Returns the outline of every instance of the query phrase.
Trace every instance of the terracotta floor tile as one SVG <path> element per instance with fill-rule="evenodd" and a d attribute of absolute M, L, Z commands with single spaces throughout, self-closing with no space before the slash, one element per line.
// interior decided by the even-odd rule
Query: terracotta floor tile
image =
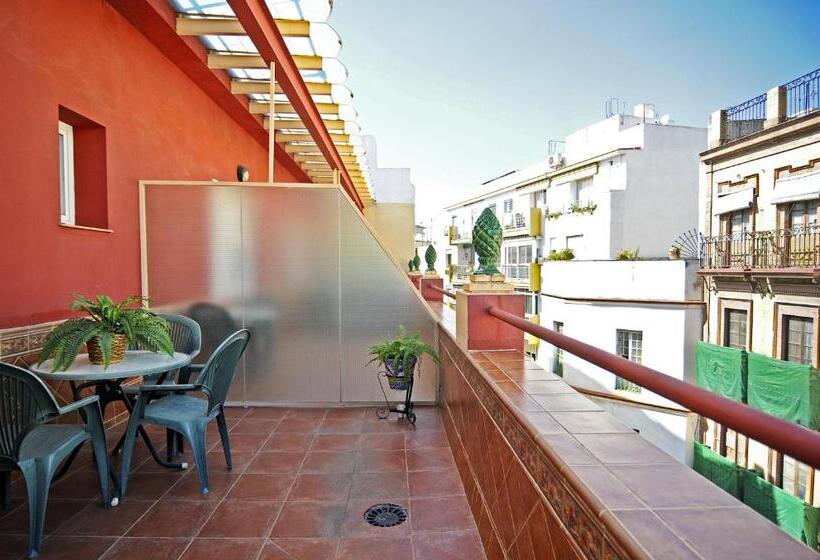
<path fill-rule="evenodd" d="M 161 500 L 145 513 L 139 521 L 125 534 L 130 537 L 194 537 L 216 507 L 216 503 L 212 502 L 180 501 L 174 500 Z"/>
<path fill-rule="evenodd" d="M 459 495 L 464 495 L 464 490 L 460 476 L 458 472 L 455 468 L 445 470 L 429 471 L 418 471 L 408 473 L 409 482 L 410 496 L 414 498 L 425 497 L 435 497 Z"/>
<path fill-rule="evenodd" d="M 306 408 L 291 408 L 285 418 L 289 420 L 294 419 L 302 419 L 317 420 L 321 422 L 327 415 L 328 409 L 306 407 Z"/>
<path fill-rule="evenodd" d="M 13 559 L 24 558 L 27 551 L 28 541 L 28 537 L 24 535 L 5 535 L 0 540 L 0 558 L 9 559 Z M 110 543 L 114 543 L 114 539 L 110 539 Z"/>
<path fill-rule="evenodd" d="M 44 540 L 41 550 L 41 560 L 89 560 L 98 558 L 116 542 L 116 539 L 111 537 L 91 537 L 85 536 L 81 537 L 69 536 L 53 536 Z M 23 550 L 25 553 L 25 544 Z"/>
<path fill-rule="evenodd" d="M 404 498 L 408 496 L 408 491 L 407 474 L 404 472 L 379 472 L 377 473 L 355 473 L 353 479 L 352 486 L 350 494 L 351 498 L 360 499 L 379 499 L 393 497 L 399 497 Z"/>
<path fill-rule="evenodd" d="M 325 419 L 363 419 L 365 415 L 370 409 L 363 407 L 342 407 L 338 408 L 332 408 L 328 409 Z"/>
<path fill-rule="evenodd" d="M 108 550 L 101 560 L 177 560 L 192 540 L 188 538 L 160 538 L 152 536 L 148 537 L 135 538 L 125 537 L 120 539 L 113 547 Z"/>
<path fill-rule="evenodd" d="M 96 499 L 100 494 L 99 490 L 100 484 L 96 470 L 90 471 L 83 471 L 81 470 L 71 474 L 60 480 L 50 488 L 49 494 L 49 498 L 54 499 Z"/>
<path fill-rule="evenodd" d="M 352 473 L 306 474 L 299 474 L 287 498 L 290 501 L 346 501 L 350 492 L 353 477 Z"/>
<path fill-rule="evenodd" d="M 306 473 L 349 473 L 354 471 L 354 465 L 355 453 L 351 451 L 312 451 L 308 453 L 302 466 L 301 472 Z"/>
<path fill-rule="evenodd" d="M 449 448 L 449 444 L 445 432 L 441 431 L 421 431 L 417 432 L 411 432 L 406 434 L 406 447 L 409 449 L 434 448 Z"/>
<path fill-rule="evenodd" d="M 264 446 L 264 451 L 287 451 L 292 452 L 307 451 L 315 437 L 311 434 L 289 433 L 274 433 L 267 441 Z"/>
<path fill-rule="evenodd" d="M 186 474 L 184 471 L 177 471 L 174 473 L 134 473 L 128 476 L 128 499 L 149 500 L 155 500 L 160 498 Z"/>
<path fill-rule="evenodd" d="M 295 475 L 291 473 L 285 474 L 274 474 L 244 473 L 228 493 L 228 499 L 252 500 L 284 501 L 295 479 Z"/>
<path fill-rule="evenodd" d="M 270 541 L 264 548 L 258 560 L 335 560 L 338 543 L 337 539 L 311 538 L 277 538 Z"/>
<path fill-rule="evenodd" d="M 264 539 L 215 538 L 198 538 L 193 541 L 180 560 L 255 560 L 258 556 L 259 552 L 266 542 Z"/>
<path fill-rule="evenodd" d="M 413 560 L 412 544 L 409 536 L 397 536 L 395 537 L 376 537 L 342 538 L 339 543 L 338 558 L 343 559 L 370 560 L 382 560 L 388 558 L 392 560 Z"/>
<path fill-rule="evenodd" d="M 414 430 L 413 426 L 405 419 L 396 415 L 392 415 L 386 419 L 382 419 L 371 417 L 366 417 L 363 424 L 362 433 L 394 433 L 405 432 Z"/>
<path fill-rule="evenodd" d="M 446 448 L 407 449 L 407 463 L 409 471 L 436 470 L 455 468 L 455 464 L 452 453 L 449 447 Z"/>
<path fill-rule="evenodd" d="M 452 531 L 472 529 L 475 525 L 469 506 L 464 495 L 455 497 L 429 498 L 412 499 L 410 505 L 412 517 L 413 529 L 417 531 Z"/>
<path fill-rule="evenodd" d="M 305 456 L 305 452 L 269 452 L 265 451 L 258 454 L 251 462 L 245 470 L 246 473 L 262 473 L 266 474 L 285 473 L 296 473 L 299 469 Z"/>
<path fill-rule="evenodd" d="M 249 418 L 257 418 L 280 419 L 284 417 L 288 413 L 290 409 L 278 407 L 253 407 L 248 410 L 246 417 Z"/>
<path fill-rule="evenodd" d="M 245 417 L 234 426 L 230 430 L 229 434 L 231 438 L 236 435 L 243 434 L 270 435 L 280 422 L 281 418 L 269 418 Z"/>
<path fill-rule="evenodd" d="M 314 537 L 322 537 L 329 538 L 338 536 L 345 516 L 345 503 L 309 502 L 293 502 L 287 501 L 284 506 L 269 536 L 274 539 L 283 538 Z"/>
<path fill-rule="evenodd" d="M 254 452 L 263 447 L 268 437 L 268 433 L 263 434 L 253 433 L 238 433 L 236 434 L 229 434 L 229 441 L 232 452 L 252 451 Z M 216 441 L 211 451 L 222 451 L 221 442 Z"/>
<path fill-rule="evenodd" d="M 317 432 L 322 420 L 321 418 L 301 418 L 297 417 L 293 418 L 286 416 L 279 424 L 274 431 L 277 433 L 313 433 Z"/>
<path fill-rule="evenodd" d="M 655 446 L 638 434 L 633 433 L 625 434 L 581 434 L 573 436 L 593 455 L 602 462 L 607 464 L 622 463 L 644 464 L 655 463 L 668 463 L 679 465 L 675 459 Z"/>
<path fill-rule="evenodd" d="M 364 420 L 361 418 L 325 418 L 320 426 L 318 430 L 320 434 L 354 434 L 352 435 L 361 434 Z"/>
<path fill-rule="evenodd" d="M 237 451 L 232 449 L 231 458 L 232 456 L 232 469 L 228 469 L 222 449 L 219 446 L 218 450 L 209 452 L 207 456 L 208 469 L 210 474 L 219 473 L 240 473 L 244 471 L 256 454 L 257 450 Z"/>
<path fill-rule="evenodd" d="M 60 526 L 69 520 L 85 507 L 93 503 L 88 500 L 71 500 L 49 499 L 46 512 L 45 534 L 51 534 L 58 530 Z M 29 527 L 29 514 L 27 504 L 25 502 L 7 512 L 0 513 L 0 535 L 27 535 Z"/>
<path fill-rule="evenodd" d="M 426 533 L 414 536 L 415 560 L 480 560 L 484 558 L 484 552 L 480 536 L 475 529 L 466 531 L 435 533 Z"/>
<path fill-rule="evenodd" d="M 374 433 L 362 435 L 359 444 L 359 448 L 363 449 L 384 450 L 401 450 L 405 448 L 405 432 L 398 433 Z"/>
<path fill-rule="evenodd" d="M 360 444 L 360 440 L 362 436 L 355 434 L 317 434 L 312 441 L 310 448 L 311 451 L 350 451 L 358 448 Z"/>
<path fill-rule="evenodd" d="M 65 523 L 61 525 L 57 532 L 59 535 L 83 536 L 123 536 L 135 522 L 153 505 L 154 501 L 145 501 L 133 500 L 126 497 L 117 507 L 106 509 L 96 502 L 90 504 Z"/>
<path fill-rule="evenodd" d="M 266 501 L 232 500 L 225 500 L 217 508 L 199 533 L 198 537 L 214 537 L 241 538 L 266 537 L 275 518 L 282 506 L 282 502 Z"/>
<path fill-rule="evenodd" d="M 209 466 L 209 494 L 202 494 L 200 488 L 199 479 L 195 470 L 193 470 L 175 484 L 161 499 L 165 500 L 217 501 L 222 499 L 232 486 L 238 479 L 240 475 L 237 473 L 214 472 Z"/>
<path fill-rule="evenodd" d="M 356 472 L 404 472 L 407 468 L 406 463 L 405 450 L 359 450 L 356 456 Z"/>

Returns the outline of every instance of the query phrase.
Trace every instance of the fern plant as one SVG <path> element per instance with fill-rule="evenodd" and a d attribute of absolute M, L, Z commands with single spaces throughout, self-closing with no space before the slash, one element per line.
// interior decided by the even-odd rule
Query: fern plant
<path fill-rule="evenodd" d="M 371 358 L 366 364 L 377 363 L 384 366 L 391 376 L 399 377 L 412 375 L 412 368 L 417 360 L 425 354 L 429 355 L 435 362 L 439 364 L 439 357 L 433 347 L 421 340 L 421 333 L 407 333 L 404 327 L 399 326 L 399 336 L 370 347 L 369 352 Z"/>
<path fill-rule="evenodd" d="M 83 346 L 96 339 L 106 367 L 111 363 L 115 338 L 123 335 L 129 346 L 173 355 L 174 349 L 167 321 L 140 306 L 148 300 L 140 296 L 129 296 L 116 304 L 109 296 L 99 295 L 92 299 L 76 294 L 70 308 L 75 311 L 83 311 L 89 316 L 69 319 L 57 327 L 46 337 L 39 359 L 39 364 L 53 357 L 53 371 L 68 369 Z"/>

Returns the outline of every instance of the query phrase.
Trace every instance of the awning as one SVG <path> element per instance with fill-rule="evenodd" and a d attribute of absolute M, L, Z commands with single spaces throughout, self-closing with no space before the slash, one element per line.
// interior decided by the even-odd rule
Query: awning
<path fill-rule="evenodd" d="M 277 142 L 281 143 L 314 182 L 328 183 L 334 180 L 334 169 L 326 159 L 288 99 L 277 86 L 271 116 L 271 72 L 226 0 L 167 0 L 177 13 L 177 34 L 198 37 L 208 50 L 208 67 L 226 71 L 231 78 L 231 92 L 248 97 L 248 112 L 262 116 L 265 128 L 270 129 L 272 120 Z M 373 203 L 370 172 L 359 136 L 358 114 L 353 105 L 353 94 L 343 84 L 349 75 L 345 66 L 336 58 L 341 48 L 341 39 L 334 29 L 325 22 L 332 10 L 332 0 L 266 0 L 266 5 L 278 28 L 317 108 L 359 196 L 365 205 Z"/>
<path fill-rule="evenodd" d="M 814 171 L 800 174 L 775 180 L 773 203 L 808 200 L 820 197 L 820 169 Z"/>
<path fill-rule="evenodd" d="M 751 187 L 741 190 L 718 196 L 713 203 L 713 213 L 718 215 L 727 213 L 742 209 L 750 208 L 753 204 L 754 188 Z"/>

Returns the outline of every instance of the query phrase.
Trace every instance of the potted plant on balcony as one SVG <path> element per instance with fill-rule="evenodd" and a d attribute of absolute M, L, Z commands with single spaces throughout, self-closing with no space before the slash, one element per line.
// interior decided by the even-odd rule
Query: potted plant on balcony
<path fill-rule="evenodd" d="M 389 386 L 396 390 L 407 390 L 413 382 L 413 375 L 419 359 L 426 353 L 438 364 L 439 358 L 435 350 L 428 344 L 421 340 L 421 333 L 407 333 L 404 327 L 400 325 L 397 337 L 369 347 L 370 360 L 366 364 L 377 363 L 385 368 Z"/>
<path fill-rule="evenodd" d="M 89 316 L 69 319 L 49 333 L 39 356 L 39 364 L 52 357 L 55 371 L 68 369 L 83 346 L 86 345 L 90 363 L 107 366 L 122 360 L 128 345 L 137 345 L 143 349 L 173 355 L 174 349 L 167 321 L 139 305 L 148 300 L 139 296 L 130 296 L 116 304 L 109 296 L 99 295 L 92 299 L 76 294 L 70 308 L 76 311 L 83 311 Z"/>

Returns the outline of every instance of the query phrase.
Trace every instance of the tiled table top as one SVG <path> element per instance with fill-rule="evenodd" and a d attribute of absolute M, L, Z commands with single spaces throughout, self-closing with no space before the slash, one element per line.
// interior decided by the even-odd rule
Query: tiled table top
<path fill-rule="evenodd" d="M 373 409 L 288 409 L 274 408 L 228 409 L 235 468 L 227 472 L 218 437 L 213 430 L 209 433 L 211 494 L 201 496 L 195 472 L 175 472 L 162 469 L 149 459 L 143 447 L 137 446 L 139 462 L 129 485 L 129 493 L 119 506 L 108 511 L 99 506 L 94 472 L 86 452 L 67 477 L 53 486 L 47 517 L 47 532 L 42 559 L 75 559 L 208 560 L 311 560 L 391 558 L 396 560 L 481 559 L 484 553 L 444 431 L 437 407 L 419 407 L 416 428 L 396 418 L 378 420 Z M 22 484 L 13 484 L 14 509 L 0 513 L 0 558 L 20 558 L 26 550 L 27 514 Z M 362 519 L 366 507 L 383 501 L 406 506 L 410 516 L 404 524 L 391 528 L 375 528 Z"/>

